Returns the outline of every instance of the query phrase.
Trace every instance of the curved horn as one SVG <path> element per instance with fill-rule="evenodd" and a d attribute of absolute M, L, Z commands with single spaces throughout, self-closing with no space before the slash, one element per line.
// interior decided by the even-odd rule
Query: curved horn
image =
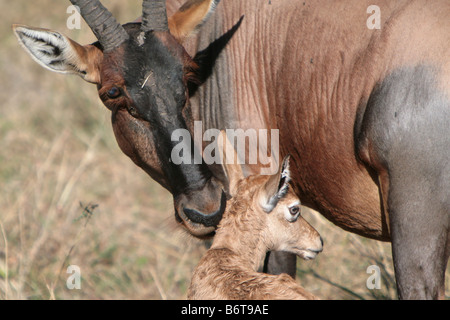
<path fill-rule="evenodd" d="M 101 4 L 99 0 L 70 0 L 71 3 L 79 7 L 83 18 L 90 27 L 104 49 L 104 51 L 111 51 L 119 46 L 130 37 L 125 30 L 116 20 L 108 10 Z"/>
<path fill-rule="evenodd" d="M 143 3 L 142 31 L 146 32 L 149 31 L 168 31 L 168 21 L 166 9 L 166 0 L 144 0 Z"/>

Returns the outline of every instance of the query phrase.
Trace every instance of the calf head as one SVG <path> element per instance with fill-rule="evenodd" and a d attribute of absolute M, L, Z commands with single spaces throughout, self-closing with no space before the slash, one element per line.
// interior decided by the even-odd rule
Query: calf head
<path fill-rule="evenodd" d="M 323 248 L 323 241 L 319 234 L 301 215 L 301 202 L 290 186 L 290 176 L 289 162 L 290 156 L 285 157 L 278 172 L 273 175 L 257 175 L 244 178 L 241 167 L 237 161 L 237 157 L 225 134 L 221 133 L 221 141 L 224 154 L 231 154 L 231 161 L 223 161 L 223 167 L 229 183 L 232 199 L 228 205 L 225 214 L 226 218 L 239 215 L 244 217 L 238 221 L 245 221 L 250 236 L 260 233 L 257 237 L 261 237 L 268 251 L 284 251 L 293 253 L 305 259 L 314 259 Z"/>
<path fill-rule="evenodd" d="M 265 236 L 270 250 L 291 252 L 305 259 L 313 259 L 323 248 L 323 243 L 319 234 L 301 215 L 301 202 L 290 186 L 289 155 L 284 160 L 278 173 L 272 176 L 266 177 L 261 181 L 261 185 L 256 192 L 254 200 L 254 205 L 261 212 L 261 216 L 265 218 L 267 227 Z"/>

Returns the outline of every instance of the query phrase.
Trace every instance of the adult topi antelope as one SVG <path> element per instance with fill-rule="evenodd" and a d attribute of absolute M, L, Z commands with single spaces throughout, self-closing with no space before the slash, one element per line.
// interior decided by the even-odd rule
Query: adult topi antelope
<path fill-rule="evenodd" d="M 302 203 L 315 209 L 343 229 L 376 239 L 392 242 L 395 271 L 400 298 L 438 298 L 444 296 L 444 276 L 450 252 L 450 8 L 450 2 L 417 0 L 376 1 L 381 13 L 380 29 L 367 28 L 367 9 L 372 3 L 367 0 L 267 1 L 243 0 L 171 0 L 167 1 L 168 19 L 165 1 L 144 1 L 142 23 L 132 23 L 121 26 L 98 1 L 72 0 L 99 40 L 96 44 L 83 46 L 54 31 L 18 26 L 14 30 L 21 43 L 36 61 L 52 71 L 78 74 L 87 81 L 97 84 L 100 97 L 112 114 L 113 129 L 120 147 L 133 161 L 173 194 L 176 218 L 191 234 L 201 237 L 211 234 L 219 222 L 225 207 L 228 182 L 220 168 L 202 163 L 176 165 L 168 158 L 175 143 L 170 136 L 177 128 L 192 130 L 194 120 L 201 120 L 204 128 L 279 129 L 280 154 L 291 154 L 293 186 Z M 258 173 L 259 164 L 243 166 L 247 173 Z M 186 37 L 194 31 L 198 31 L 193 37 Z M 296 260 L 290 258 L 291 269 Z"/>

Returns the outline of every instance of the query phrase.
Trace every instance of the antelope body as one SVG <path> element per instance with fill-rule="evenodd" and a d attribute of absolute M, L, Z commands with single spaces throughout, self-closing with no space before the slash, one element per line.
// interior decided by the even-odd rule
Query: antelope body
<path fill-rule="evenodd" d="M 204 129 L 279 129 L 280 154 L 292 154 L 292 186 L 302 203 L 318 211 L 341 228 L 370 238 L 392 242 L 395 271 L 400 299 L 444 297 L 445 270 L 450 254 L 450 26 L 450 2 L 418 0 L 377 1 L 381 14 L 380 30 L 367 28 L 367 10 L 373 2 L 366 0 L 271 1 L 251 0 L 172 0 L 164 1 L 144 1 L 142 23 L 119 25 L 99 1 L 73 0 L 100 41 L 83 47 L 58 32 L 15 25 L 15 32 L 26 50 L 43 66 L 54 71 L 77 74 L 98 86 L 99 96 L 112 114 L 112 125 L 119 146 L 133 161 L 173 194 L 176 220 L 197 238 L 211 236 L 220 221 L 229 195 L 228 182 L 221 167 L 192 162 L 176 165 L 170 161 L 170 152 L 176 144 L 170 137 L 177 128 L 193 131 L 193 122 L 201 119 Z M 258 174 L 262 164 L 244 165 L 246 174 Z M 295 259 L 285 256 L 288 267 L 283 270 L 295 271 Z"/>
<path fill-rule="evenodd" d="M 268 299 L 310 300 L 317 298 L 299 285 L 293 278 L 286 274 L 272 275 L 257 272 L 258 268 L 269 250 L 290 252 L 306 259 L 313 259 L 322 249 L 322 240 L 318 232 L 305 221 L 300 215 L 300 201 L 289 186 L 289 160 L 286 158 L 278 174 L 271 176 L 252 176 L 242 179 L 239 175 L 239 168 L 229 165 L 227 169 L 227 177 L 235 181 L 232 190 L 233 197 L 229 202 L 216 232 L 212 246 L 204 255 L 194 271 L 188 293 L 188 299 L 242 300 L 247 299 L 259 300 Z M 275 197 L 278 202 L 267 205 Z"/>

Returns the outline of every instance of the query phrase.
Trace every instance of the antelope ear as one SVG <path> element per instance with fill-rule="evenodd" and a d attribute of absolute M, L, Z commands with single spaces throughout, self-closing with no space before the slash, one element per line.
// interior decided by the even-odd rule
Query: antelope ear
<path fill-rule="evenodd" d="M 100 70 L 99 66 L 103 55 L 102 51 L 96 47 L 92 45 L 83 46 L 58 32 L 46 29 L 28 27 L 23 25 L 13 25 L 13 30 L 19 41 L 19 42 L 29 55 L 38 63 L 45 68 L 55 72 L 67 74 L 74 74 L 78 75 L 88 82 L 97 84 L 100 83 Z"/>
<path fill-rule="evenodd" d="M 289 162 L 290 157 L 288 154 L 284 159 L 281 166 L 279 172 L 271 176 L 264 186 L 261 198 L 260 203 L 262 207 L 265 212 L 270 213 L 276 206 L 279 200 L 283 198 L 287 194 L 289 186 L 290 179 L 290 175 Z"/>
<path fill-rule="evenodd" d="M 238 162 L 238 155 L 235 150 L 233 145 L 230 142 L 227 136 L 225 131 L 222 130 L 218 138 L 218 144 L 220 155 L 220 159 L 226 176 L 229 184 L 229 192 L 232 197 L 236 194 L 238 182 L 245 177 L 241 166 Z"/>
<path fill-rule="evenodd" d="M 208 19 L 214 11 L 220 0 L 187 0 L 184 4 L 177 12 L 168 19 L 169 28 L 171 33 L 179 42 L 183 42 L 184 39 L 192 33 L 199 29 Z"/>

